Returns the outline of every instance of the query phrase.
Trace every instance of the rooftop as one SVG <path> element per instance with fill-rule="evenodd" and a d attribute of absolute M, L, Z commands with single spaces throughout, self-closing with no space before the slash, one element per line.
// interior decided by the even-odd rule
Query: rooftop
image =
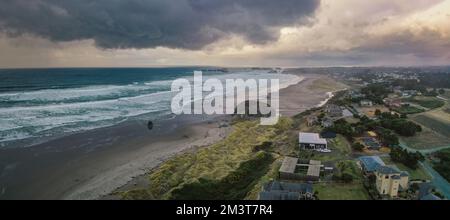
<path fill-rule="evenodd" d="M 371 172 L 375 171 L 381 166 L 385 166 L 385 164 L 379 156 L 360 156 L 359 159 L 364 167 L 365 167 L 366 171 Z"/>
<path fill-rule="evenodd" d="M 312 184 L 306 183 L 294 183 L 286 182 L 272 181 L 270 182 L 264 186 L 264 190 L 265 192 L 278 191 L 296 192 L 301 193 L 313 193 L 313 188 Z"/>
<path fill-rule="evenodd" d="M 327 143 L 326 139 L 320 138 L 319 134 L 317 133 L 308 133 L 300 132 L 299 135 L 299 142 L 302 143 L 319 144 L 327 144 Z"/>
<path fill-rule="evenodd" d="M 323 165 L 310 165 L 308 168 L 307 172 L 307 176 L 318 177 L 320 176 L 320 170 L 322 166 Z"/>
<path fill-rule="evenodd" d="M 285 157 L 281 166 L 279 170 L 280 172 L 289 173 L 294 173 L 295 171 L 298 160 L 298 158 L 289 157 Z"/>
<path fill-rule="evenodd" d="M 419 199 L 422 200 L 441 200 L 441 198 L 431 193 L 430 193 L 426 195 Z"/>
<path fill-rule="evenodd" d="M 379 166 L 376 171 L 382 174 L 401 174 L 399 173 L 401 172 L 396 169 L 392 167 L 388 166 Z"/>

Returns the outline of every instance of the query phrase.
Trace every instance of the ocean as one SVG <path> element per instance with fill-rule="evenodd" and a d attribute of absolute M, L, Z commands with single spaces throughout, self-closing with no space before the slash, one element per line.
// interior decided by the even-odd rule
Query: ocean
<path fill-rule="evenodd" d="M 0 70 L 0 147 L 18 146 L 25 147 L 50 139 L 77 132 L 87 131 L 93 129 L 111 126 L 130 120 L 161 120 L 174 117 L 169 106 L 174 93 L 170 91 L 172 81 L 178 78 L 186 78 L 192 81 L 194 71 L 203 69 L 198 68 L 71 68 L 49 69 L 6 69 Z M 294 75 L 280 74 L 268 69 L 253 69 L 227 70 L 211 68 L 203 72 L 204 80 L 213 77 L 221 80 L 238 78 L 247 79 L 251 78 L 258 79 L 262 78 L 269 79 L 276 78 L 280 79 L 281 89 L 298 82 L 302 79 Z"/>

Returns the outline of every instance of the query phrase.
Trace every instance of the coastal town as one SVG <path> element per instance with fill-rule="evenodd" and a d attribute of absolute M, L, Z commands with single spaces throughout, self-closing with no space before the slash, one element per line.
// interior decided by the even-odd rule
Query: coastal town
<path fill-rule="evenodd" d="M 359 80 L 357 71 L 350 69 L 352 73 L 326 74 L 314 75 L 308 85 L 311 90 L 324 87 L 334 88 L 333 95 L 323 104 L 298 113 L 290 117 L 285 116 L 281 118 L 277 125 L 265 127 L 257 124 L 257 119 L 250 117 L 235 117 L 227 122 L 222 122 L 220 126 L 229 127 L 233 130 L 225 139 L 206 148 L 202 148 L 190 153 L 186 153 L 167 161 L 144 177 L 146 184 L 137 184 L 119 189 L 111 195 L 124 199 L 215 199 L 304 200 L 443 200 L 448 199 L 450 186 L 448 182 L 450 177 L 447 167 L 450 150 L 449 128 L 450 122 L 449 102 L 450 92 L 444 84 L 441 88 L 431 87 L 421 80 L 422 74 L 399 74 L 397 69 L 394 73 L 372 74 L 364 73 L 363 77 L 372 76 L 371 80 Z M 448 73 L 442 73 L 442 78 L 448 77 Z M 294 70 L 300 73 L 304 70 Z M 433 118 L 435 124 L 430 124 Z"/>
<path fill-rule="evenodd" d="M 450 200 L 450 0 L 278 0 L 34 0 L 0 0 L 0 200 L 128 200 L 146 200 L 144 207 L 132 205 L 132 210 L 119 210 L 126 215 L 143 212 L 166 217 L 265 217 L 278 218 L 322 214 L 322 210 L 337 209 L 323 214 L 347 215 L 346 208 L 317 205 L 318 201 L 352 200 L 364 210 L 370 209 L 361 201 L 380 201 L 377 214 L 387 216 L 421 213 L 438 214 L 438 209 L 446 210 L 445 201 Z M 26 213 L 53 213 L 37 206 Z M 409 204 L 400 201 L 413 201 L 417 210 Z M 104 215 L 106 210 L 91 206 Z M 389 201 L 396 201 L 395 206 L 389 207 Z"/>
<path fill-rule="evenodd" d="M 367 74 L 362 77 L 374 77 L 370 80 L 358 78 L 355 74 L 334 74 L 335 79 L 344 80 L 350 87 L 344 91 L 337 92 L 333 98 L 324 107 L 313 109 L 299 115 L 302 126 L 299 126 L 298 150 L 296 157 L 284 156 L 277 180 L 265 184 L 258 198 L 263 200 L 320 199 L 342 199 L 435 200 L 447 199 L 449 195 L 448 170 L 441 165 L 448 162 L 450 143 L 448 139 L 449 126 L 448 91 L 442 88 L 427 88 L 420 83 L 419 76 L 409 71 L 401 73 L 396 71 L 391 73 L 387 72 L 377 73 L 372 76 Z M 430 125 L 420 118 L 440 114 L 448 120 L 438 121 L 444 126 Z M 434 140 L 438 141 L 437 146 L 429 146 L 435 144 Z M 418 144 L 416 139 L 423 139 Z"/>

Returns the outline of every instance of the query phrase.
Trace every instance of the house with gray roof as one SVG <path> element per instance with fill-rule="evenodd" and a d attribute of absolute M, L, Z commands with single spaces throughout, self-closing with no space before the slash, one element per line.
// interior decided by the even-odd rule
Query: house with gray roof
<path fill-rule="evenodd" d="M 320 150 L 327 149 L 327 143 L 326 139 L 319 137 L 321 136 L 317 133 L 312 133 L 300 132 L 299 135 L 299 145 L 301 149 L 305 149 Z"/>
<path fill-rule="evenodd" d="M 285 180 L 297 180 L 314 181 L 318 181 L 320 178 L 320 174 L 324 167 L 321 161 L 313 160 L 301 161 L 297 158 L 289 157 L 285 157 L 281 166 L 279 170 L 279 178 Z"/>
<path fill-rule="evenodd" d="M 370 174 L 376 171 L 379 167 L 384 166 L 385 166 L 385 164 L 379 156 L 362 156 L 358 158 L 359 162 L 364 173 L 369 174 Z"/>
<path fill-rule="evenodd" d="M 260 200 L 310 200 L 314 199 L 313 193 L 313 188 L 312 184 L 308 183 L 295 183 L 275 181 L 271 181 L 263 186 L 258 198 Z"/>

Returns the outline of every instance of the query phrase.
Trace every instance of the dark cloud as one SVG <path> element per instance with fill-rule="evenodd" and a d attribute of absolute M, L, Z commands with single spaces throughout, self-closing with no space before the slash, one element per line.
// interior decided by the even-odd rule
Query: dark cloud
<path fill-rule="evenodd" d="M 381 55 L 391 54 L 402 55 L 411 55 L 420 58 L 436 58 L 444 55 L 449 54 L 450 42 L 450 37 L 443 35 L 437 30 L 426 28 L 422 28 L 419 33 L 414 33 L 409 30 L 401 30 L 393 34 L 379 37 L 371 37 L 365 45 L 356 48 L 357 51 Z"/>
<path fill-rule="evenodd" d="M 0 31 L 13 36 L 25 34 L 31 34 L 46 38 L 56 42 L 89 39 L 94 39 L 98 47 L 105 48 L 152 48 L 160 46 L 175 48 L 199 49 L 225 36 L 236 34 L 242 36 L 251 42 L 261 44 L 277 39 L 279 35 L 278 29 L 282 26 L 305 23 L 319 5 L 319 0 L 175 0 L 33 0 L 0 0 Z"/>

